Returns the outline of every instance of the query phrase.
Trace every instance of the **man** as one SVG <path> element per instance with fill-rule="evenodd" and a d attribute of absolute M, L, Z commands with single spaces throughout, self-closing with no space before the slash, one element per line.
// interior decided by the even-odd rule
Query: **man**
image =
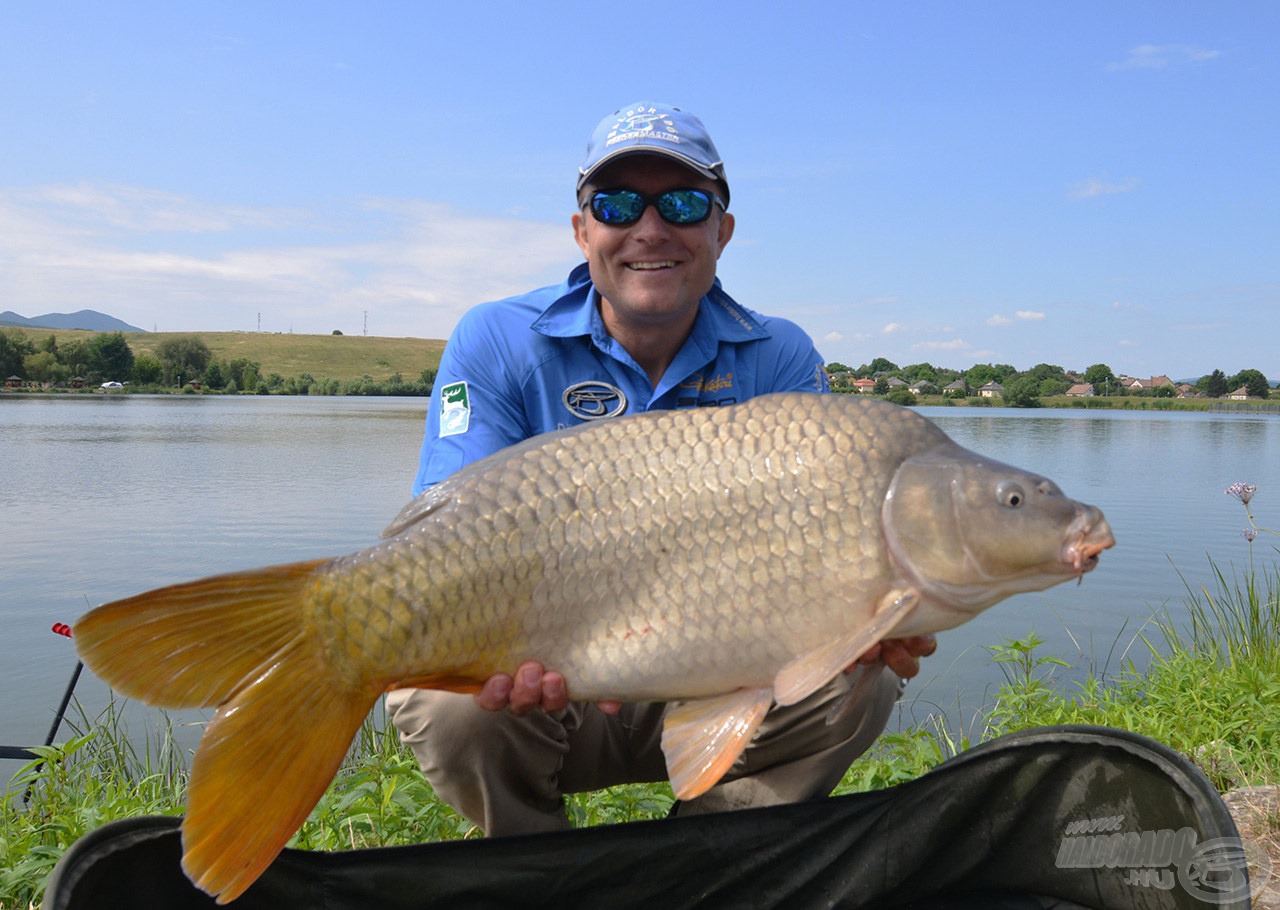
<path fill-rule="evenodd" d="M 773 391 L 827 391 L 822 361 L 807 334 L 788 321 L 761 317 L 731 300 L 715 278 L 716 262 L 734 233 L 725 168 L 699 118 L 667 105 L 644 103 L 624 108 L 602 121 L 591 136 L 577 182 L 578 208 L 570 223 L 585 260 L 563 284 L 476 307 L 463 316 L 445 348 L 428 412 L 415 496 L 465 465 L 531 436 L 581 422 L 656 409 L 726 405 Z M 667 777 L 660 744 L 663 704 L 574 703 L 567 700 L 572 681 L 531 662 L 488 680 L 478 696 L 403 689 L 387 695 L 388 711 L 438 795 L 492 836 L 567 828 L 562 794 Z M 681 814 L 825 797 L 884 727 L 905 678 L 918 672 L 918 657 L 933 651 L 933 637 L 885 642 L 863 660 L 883 659 L 890 668 L 855 709 L 836 725 L 825 724 L 826 708 L 851 685 L 844 675 L 800 704 L 771 711 L 751 744 L 719 785 L 677 808 Z"/>

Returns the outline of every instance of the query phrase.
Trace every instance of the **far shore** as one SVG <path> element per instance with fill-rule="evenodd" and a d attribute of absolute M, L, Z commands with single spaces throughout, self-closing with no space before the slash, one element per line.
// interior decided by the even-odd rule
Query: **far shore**
<path fill-rule="evenodd" d="M 1069 397 L 1064 395 L 1039 398 L 1037 408 L 1017 408 L 1017 410 L 1055 409 L 1167 411 L 1202 412 L 1237 414 L 1280 414 L 1280 398 L 1236 400 L 1200 398 L 1166 398 L 1139 396 Z M 223 397 L 270 395 L 289 397 L 368 397 L 372 395 L 384 395 L 388 397 L 423 398 L 428 395 L 371 391 L 362 394 L 342 396 L 290 395 L 286 392 L 249 392 L 231 393 L 199 389 L 189 385 L 181 389 L 150 386 L 107 390 L 99 388 L 16 388 L 0 387 L 0 397 L 13 396 L 47 397 L 53 399 L 85 395 L 131 396 L 136 395 L 207 395 Z M 1009 409 L 1000 398 L 971 397 L 962 399 L 949 398 L 939 395 L 921 395 L 910 402 L 910 406 L 944 407 L 990 409 Z M 859 394 L 851 392 L 836 392 L 836 394 Z"/>

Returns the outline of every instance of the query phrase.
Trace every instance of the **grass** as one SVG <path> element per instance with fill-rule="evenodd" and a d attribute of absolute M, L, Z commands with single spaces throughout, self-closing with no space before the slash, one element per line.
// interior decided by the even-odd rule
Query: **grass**
<path fill-rule="evenodd" d="M 367 376 L 380 382 L 398 373 L 407 378 L 419 376 L 424 369 L 437 370 L 444 345 L 443 339 L 395 338 L 352 335 L 313 335 L 253 332 L 128 333 L 124 336 L 135 356 L 155 353 L 156 348 L 167 339 L 178 337 L 197 337 L 207 345 L 216 361 L 232 361 L 240 357 L 259 363 L 262 377 L 277 373 L 284 377 L 299 377 L 308 372 L 316 379 L 357 380 Z M 87 339 L 98 333 L 79 330 L 23 329 L 27 337 L 38 344 L 50 335 L 55 336 L 60 345 L 74 339 Z"/>
<path fill-rule="evenodd" d="M 1252 561 L 1245 577 L 1230 576 L 1211 563 L 1211 586 L 1187 586 L 1189 622 L 1177 623 L 1167 612 L 1156 618 L 1156 633 L 1146 640 L 1151 659 L 1140 673 L 1131 660 L 1110 680 L 1088 673 L 1082 682 L 1066 683 L 1067 660 L 1040 652 L 1043 643 L 1035 634 L 989 648 L 1006 679 L 975 727 L 978 742 L 1020 729 L 1053 724 L 1100 724 L 1145 734 L 1192 758 L 1220 790 L 1280 783 L 1280 614 L 1280 564 L 1255 573 Z M 0 908 L 27 908 L 40 899 L 44 881 L 60 855 L 82 834 L 117 817 L 181 813 L 186 784 L 186 763 L 162 714 L 158 731 L 135 750 L 114 702 L 98 717 L 81 719 L 64 745 L 41 750 L 42 760 L 26 765 L 11 782 L 0 810 Z M 291 843 L 303 849 L 338 850 L 476 837 L 481 832 L 436 798 L 391 726 L 376 716 L 365 723 L 339 776 Z M 873 749 L 850 768 L 836 793 L 888 787 L 916 777 L 971 745 L 971 736 L 950 729 L 941 717 L 932 717 L 915 727 L 882 736 Z M 632 785 L 569 798 L 569 817 L 580 826 L 662 818 L 673 801 L 667 785 Z M 1280 811 L 1265 820 L 1273 836 L 1280 830 Z M 24 806 L 21 795 L 30 785 L 32 799 Z"/>

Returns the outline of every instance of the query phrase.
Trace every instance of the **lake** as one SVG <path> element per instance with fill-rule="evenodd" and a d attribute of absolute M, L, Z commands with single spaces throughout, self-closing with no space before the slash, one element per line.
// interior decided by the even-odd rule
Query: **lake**
<path fill-rule="evenodd" d="M 371 543 L 408 498 L 420 441 L 426 400 L 398 398 L 131 396 L 97 394 L 53 397 L 0 395 L 0 698 L 0 744 L 42 743 L 76 660 L 71 642 L 49 631 L 54 622 L 72 622 L 91 605 L 201 575 L 354 551 Z M 1209 556 L 1227 569 L 1248 566 L 1245 510 L 1223 490 L 1237 480 L 1259 485 L 1253 509 L 1261 526 L 1280 527 L 1280 417 L 1269 415 L 940 407 L 919 409 L 965 447 L 1053 478 L 1069 496 L 1100 506 L 1108 516 L 1119 543 L 1083 581 L 1013 598 L 940 638 L 938 650 L 907 689 L 902 720 L 921 723 L 932 711 L 943 711 L 952 725 L 969 723 L 1003 677 L 985 647 L 1036 632 L 1048 641 L 1044 651 L 1072 662 L 1075 673 L 1118 670 L 1122 654 L 1141 658 L 1145 647 L 1134 639 L 1157 607 L 1184 613 L 1184 582 L 1211 584 Z M 76 692 L 90 712 L 107 703 L 105 687 L 85 675 Z M 1264 535 L 1253 544 L 1259 557 L 1274 553 Z M 176 712 L 180 724 L 201 719 L 195 712 Z"/>

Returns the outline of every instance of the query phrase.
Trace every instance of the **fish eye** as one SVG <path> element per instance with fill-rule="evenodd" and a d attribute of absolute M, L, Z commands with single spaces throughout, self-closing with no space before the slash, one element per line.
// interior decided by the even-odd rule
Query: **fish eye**
<path fill-rule="evenodd" d="M 999 486 L 997 491 L 999 500 L 1003 506 L 1010 508 L 1018 508 L 1026 501 L 1026 495 L 1022 487 L 1015 482 L 1005 482 Z"/>

